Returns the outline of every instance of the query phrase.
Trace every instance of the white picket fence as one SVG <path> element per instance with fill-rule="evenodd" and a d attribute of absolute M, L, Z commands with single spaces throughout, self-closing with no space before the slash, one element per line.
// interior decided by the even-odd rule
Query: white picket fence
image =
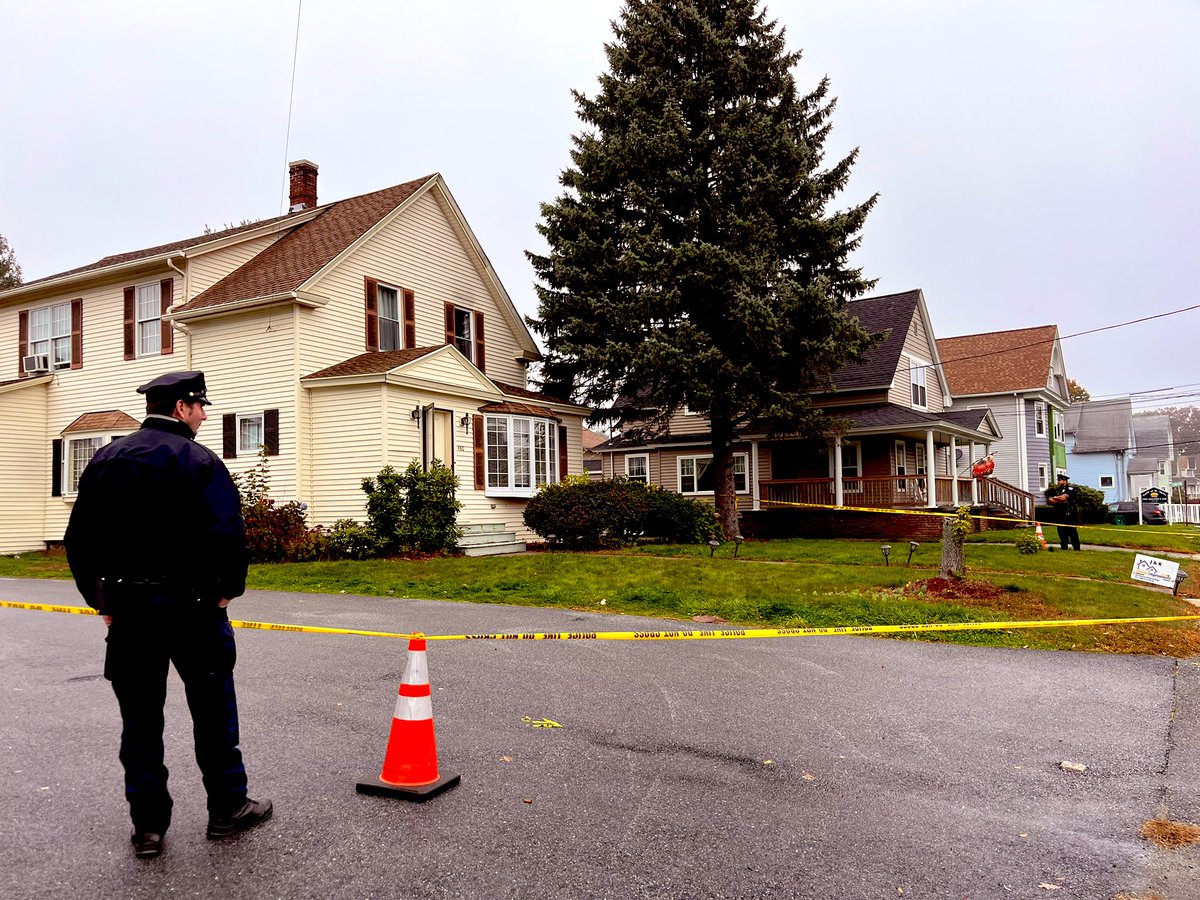
<path fill-rule="evenodd" d="M 1183 524 L 1200 525 L 1200 504 L 1194 503 L 1187 504 L 1161 504 L 1171 524 Z"/>

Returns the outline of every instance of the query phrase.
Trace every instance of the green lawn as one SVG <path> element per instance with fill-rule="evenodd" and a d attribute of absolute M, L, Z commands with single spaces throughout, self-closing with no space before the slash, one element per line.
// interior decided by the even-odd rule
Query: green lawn
<path fill-rule="evenodd" d="M 1171 551 L 1200 554 L 1200 526 L 1190 525 L 1156 525 L 1126 526 L 1098 525 L 1094 526 L 1082 526 L 1078 529 L 1081 543 L 1094 545 Z M 1011 543 L 1023 529 L 980 532 L 967 537 L 968 542 L 997 543 Z M 1057 528 L 1046 524 L 1043 528 L 1045 538 L 1048 544 L 1057 547 L 1058 543 Z"/>
<path fill-rule="evenodd" d="M 734 546 L 649 546 L 608 554 L 544 552 L 505 557 L 323 562 L 251 566 L 248 584 L 251 589 L 405 597 L 564 608 L 656 617 L 690 623 L 693 616 L 713 616 L 736 625 L 806 626 L 1133 617 L 1190 614 L 1198 609 L 1171 594 L 1147 589 L 1128 579 L 1135 550 L 1021 554 L 1011 545 L 981 542 L 966 545 L 967 581 L 947 597 L 932 592 L 923 584 L 935 576 L 941 548 L 932 542 L 918 545 L 908 566 L 908 541 L 895 543 L 886 565 L 878 542 L 797 539 L 743 543 L 734 559 Z M 983 645 L 1160 653 L 1182 657 L 1200 652 L 1200 630 L 1191 622 L 1109 627 L 1089 626 L 1032 630 L 929 633 L 919 638 Z M 0 577 L 70 577 L 60 553 L 0 557 Z M 1193 597 L 1200 586 L 1200 565 L 1186 559 L 1191 578 L 1184 586 Z"/>

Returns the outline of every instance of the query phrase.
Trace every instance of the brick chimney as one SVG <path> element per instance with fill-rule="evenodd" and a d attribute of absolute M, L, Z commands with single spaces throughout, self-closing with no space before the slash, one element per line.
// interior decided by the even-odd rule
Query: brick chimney
<path fill-rule="evenodd" d="M 317 182 L 318 166 L 314 163 L 307 160 L 298 160 L 289 163 L 290 189 L 290 205 L 289 212 L 295 212 L 316 207 L 317 203 Z"/>

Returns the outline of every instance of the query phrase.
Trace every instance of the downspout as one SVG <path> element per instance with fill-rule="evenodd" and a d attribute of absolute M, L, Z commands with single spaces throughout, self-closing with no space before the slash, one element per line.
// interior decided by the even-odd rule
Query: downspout
<path fill-rule="evenodd" d="M 186 304 L 190 298 L 190 280 L 187 272 L 175 265 L 171 257 L 166 258 L 167 266 L 179 274 L 183 282 L 183 299 L 180 303 L 172 303 L 172 308 Z M 185 369 L 192 370 L 192 337 L 190 328 L 182 323 L 172 320 L 171 325 L 173 329 L 185 335 L 187 347 Z"/>

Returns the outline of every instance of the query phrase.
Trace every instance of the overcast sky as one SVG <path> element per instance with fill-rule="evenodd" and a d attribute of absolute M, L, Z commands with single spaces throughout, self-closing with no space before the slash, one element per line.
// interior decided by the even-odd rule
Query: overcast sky
<path fill-rule="evenodd" d="M 543 248 L 535 229 L 540 203 L 555 198 L 577 121 L 571 89 L 594 95 L 618 0 L 301 0 L 176 0 L 170 3 L 59 0 L 45 4 L 7 0 L 0 22 L 0 221 L 28 281 L 128 251 L 283 212 L 286 161 L 305 157 L 319 164 L 319 202 L 330 202 L 441 171 L 520 312 L 536 314 L 533 273 L 522 251 Z M 860 147 L 860 159 L 840 207 L 880 193 L 855 262 L 878 281 L 875 294 L 923 288 L 937 337 L 1055 324 L 1064 336 L 1200 304 L 1200 7 L 1198 0 L 1054 0 L 983 2 L 964 0 L 773 0 L 767 11 L 787 28 L 789 47 L 805 51 L 795 75 L 805 92 L 827 73 L 838 101 L 829 159 Z M 1200 309 L 1063 341 L 1067 371 L 1096 396 L 1135 393 L 1135 407 L 1200 402 Z M 1184 389 L 1147 398 L 1142 392 L 1178 386 Z M 289 96 L 297 46 L 290 133 Z"/>

